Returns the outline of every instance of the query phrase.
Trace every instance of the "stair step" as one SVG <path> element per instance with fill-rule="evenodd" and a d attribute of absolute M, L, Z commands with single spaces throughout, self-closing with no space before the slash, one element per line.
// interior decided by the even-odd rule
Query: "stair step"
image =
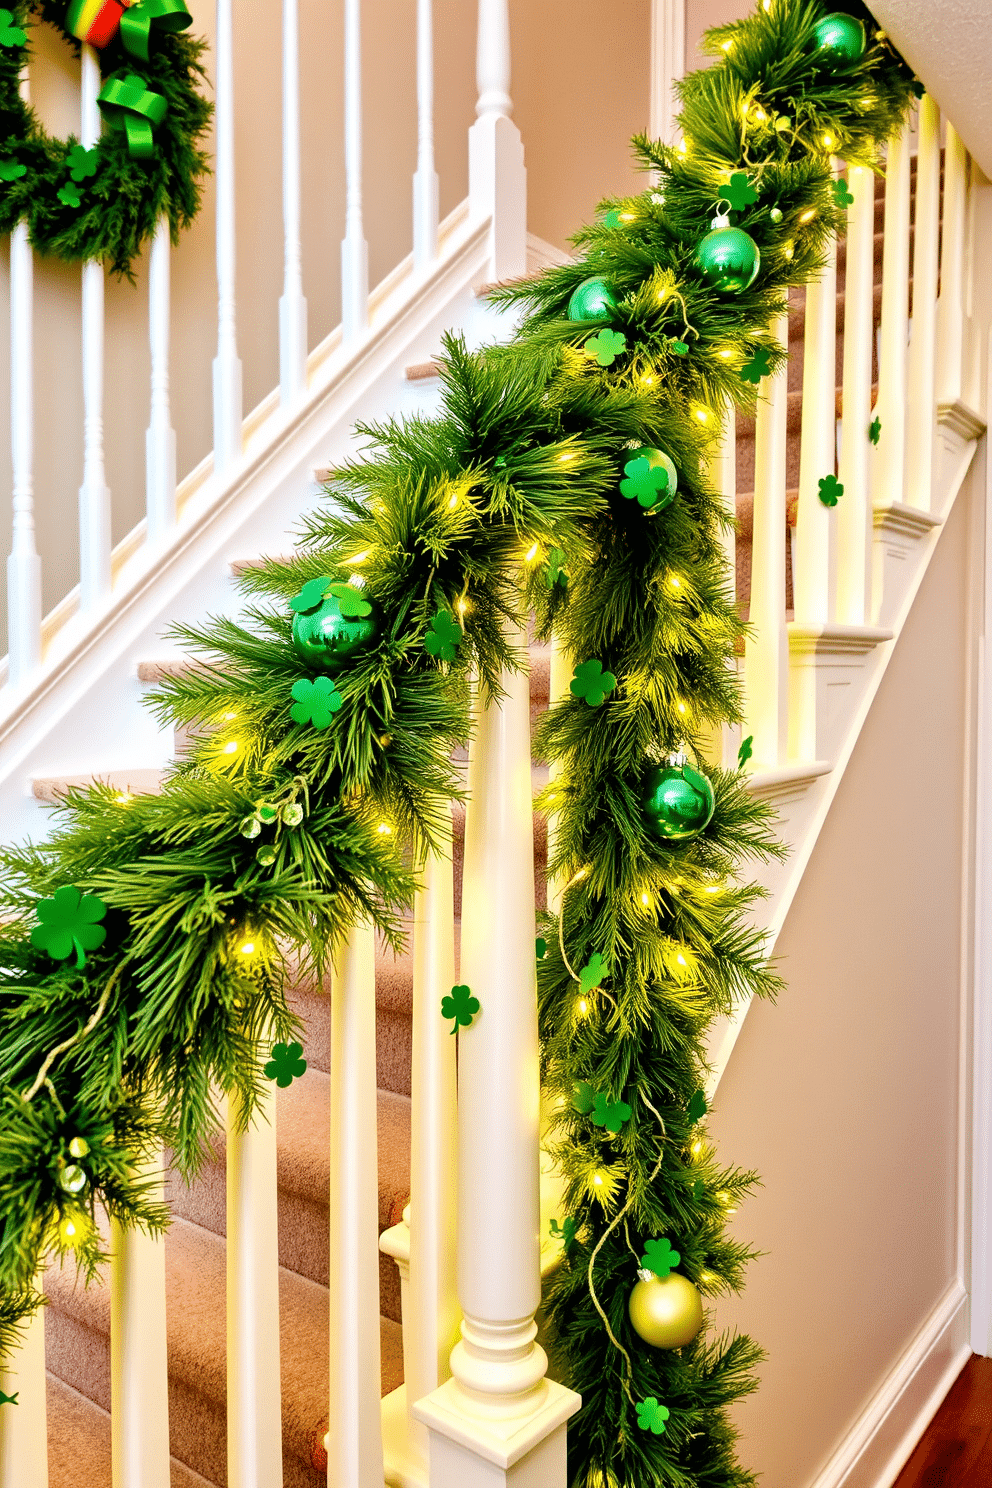
<path fill-rule="evenodd" d="M 226 1482 L 226 1284 L 224 1240 L 200 1227 L 177 1218 L 166 1241 L 169 1372 L 170 1447 L 174 1457 L 212 1484 Z M 282 1392 L 283 1482 L 286 1488 L 326 1488 L 313 1464 L 327 1424 L 329 1301 L 327 1288 L 285 1269 L 279 1271 Z M 60 1379 L 105 1411 L 110 1407 L 110 1293 L 105 1280 L 83 1288 L 70 1268 L 47 1273 L 46 1346 L 49 1364 Z M 402 1342 L 400 1325 L 388 1319 L 380 1319 L 382 1355 L 381 1390 L 384 1395 L 402 1383 Z"/>
<path fill-rule="evenodd" d="M 109 1413 L 50 1373 L 47 1378 L 48 1488 L 112 1488 L 112 1454 L 111 1421 Z M 174 1457 L 170 1460 L 170 1488 L 216 1488 L 213 1484 Z"/>
<path fill-rule="evenodd" d="M 440 375 L 440 363 L 437 358 L 405 367 L 405 377 L 408 382 L 419 382 L 434 379 Z"/>

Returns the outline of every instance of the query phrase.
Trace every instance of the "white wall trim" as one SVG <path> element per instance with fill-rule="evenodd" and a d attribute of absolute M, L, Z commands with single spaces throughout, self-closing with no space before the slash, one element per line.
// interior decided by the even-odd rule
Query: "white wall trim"
<path fill-rule="evenodd" d="M 971 1353 L 968 1343 L 968 1297 L 962 1282 L 956 1278 L 875 1392 L 856 1422 L 809 1488 L 891 1488 Z"/>
<path fill-rule="evenodd" d="M 685 74 L 685 40 L 686 0 L 652 0 L 650 53 L 651 57 L 649 132 L 651 138 L 671 144 L 675 142 L 675 122 L 679 106 L 673 92 L 673 83 Z"/>

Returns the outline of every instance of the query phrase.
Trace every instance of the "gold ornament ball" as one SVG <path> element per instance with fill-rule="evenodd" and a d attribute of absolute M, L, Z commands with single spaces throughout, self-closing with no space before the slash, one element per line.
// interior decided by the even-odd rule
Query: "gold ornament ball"
<path fill-rule="evenodd" d="M 696 1287 L 684 1276 L 673 1273 L 663 1279 L 652 1275 L 649 1280 L 640 1279 L 632 1291 L 629 1301 L 629 1315 L 633 1328 L 644 1341 L 656 1348 L 672 1349 L 684 1346 L 698 1334 L 704 1323 L 702 1299 Z"/>

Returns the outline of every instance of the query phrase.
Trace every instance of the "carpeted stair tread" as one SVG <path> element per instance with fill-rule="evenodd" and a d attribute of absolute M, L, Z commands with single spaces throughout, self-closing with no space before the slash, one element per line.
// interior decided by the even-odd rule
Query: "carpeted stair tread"
<path fill-rule="evenodd" d="M 48 1488 L 112 1488 L 112 1458 L 111 1419 L 109 1413 L 50 1373 L 47 1378 Z M 170 1462 L 170 1488 L 216 1488 L 213 1484 L 173 1457 Z"/>

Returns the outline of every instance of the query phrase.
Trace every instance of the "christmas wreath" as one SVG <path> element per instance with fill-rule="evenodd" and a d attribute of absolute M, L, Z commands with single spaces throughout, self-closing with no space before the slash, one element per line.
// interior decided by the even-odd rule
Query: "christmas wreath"
<path fill-rule="evenodd" d="M 187 34 L 193 20 L 182 0 L 10 0 L 0 15 L 0 232 L 9 233 L 20 219 L 26 219 L 34 248 L 67 261 L 106 260 L 115 274 L 132 278 L 132 264 L 163 215 L 168 218 L 173 242 L 198 212 L 209 158 L 199 146 L 213 109 L 198 90 L 206 42 Z M 19 88 L 30 44 L 29 25 L 32 18 L 55 26 L 77 49 L 86 41 L 99 50 L 102 84 L 98 99 L 106 126 L 98 143 L 86 149 L 74 135 L 62 140 L 48 134 Z"/>

